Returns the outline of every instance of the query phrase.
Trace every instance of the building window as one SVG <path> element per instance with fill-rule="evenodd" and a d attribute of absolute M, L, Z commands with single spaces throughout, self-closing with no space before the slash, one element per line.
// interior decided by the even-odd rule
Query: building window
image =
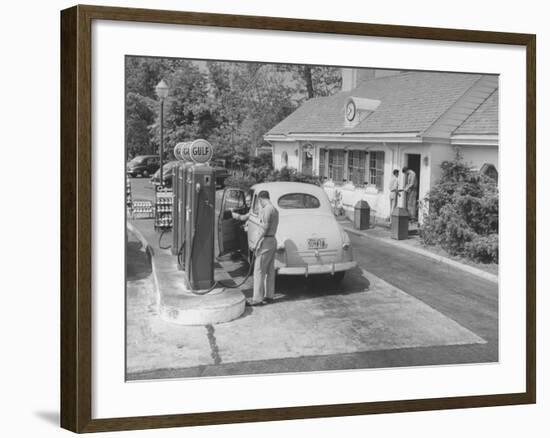
<path fill-rule="evenodd" d="M 329 150 L 329 178 L 336 182 L 342 182 L 344 173 L 344 150 Z"/>
<path fill-rule="evenodd" d="M 369 157 L 369 184 L 375 186 L 379 191 L 383 191 L 384 169 L 384 151 L 377 151 L 375 152 L 370 152 Z"/>
<path fill-rule="evenodd" d="M 349 151 L 348 162 L 348 179 L 356 186 L 363 186 L 365 179 L 365 151 L 354 151 Z"/>

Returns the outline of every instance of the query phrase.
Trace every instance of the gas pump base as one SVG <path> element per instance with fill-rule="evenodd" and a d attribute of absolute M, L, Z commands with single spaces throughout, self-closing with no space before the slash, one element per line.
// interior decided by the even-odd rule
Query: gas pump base
<path fill-rule="evenodd" d="M 127 229 L 142 243 L 151 262 L 155 291 L 157 312 L 161 319 L 165 321 L 182 325 L 206 325 L 227 322 L 238 318 L 244 313 L 246 301 L 244 295 L 240 289 L 216 288 L 204 295 L 195 294 L 190 289 L 186 274 L 178 268 L 177 260 L 169 250 L 163 250 L 158 247 L 158 235 L 153 229 L 151 220 L 143 221 L 127 222 Z M 232 280 L 231 276 L 225 272 L 221 265 L 215 265 L 215 278 L 229 284 Z"/>
<path fill-rule="evenodd" d="M 160 294 L 159 311 L 160 318 L 165 321 L 182 325 L 203 325 L 216 324 L 230 321 L 238 318 L 244 313 L 245 307 L 245 298 L 242 292 L 238 289 L 216 288 L 204 295 L 197 295 L 190 293 L 168 294 L 165 292 Z"/>

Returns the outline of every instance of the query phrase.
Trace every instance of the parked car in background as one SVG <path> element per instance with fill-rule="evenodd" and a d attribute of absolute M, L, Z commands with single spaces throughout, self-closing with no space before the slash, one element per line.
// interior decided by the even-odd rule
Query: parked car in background
<path fill-rule="evenodd" d="M 331 274 L 336 281 L 341 281 L 348 270 L 356 266 L 349 237 L 339 225 L 332 211 L 328 197 L 322 188 L 313 184 L 292 182 L 271 182 L 253 185 L 249 191 L 250 205 L 247 204 L 245 191 L 237 188 L 226 188 L 223 194 L 218 222 L 218 241 L 221 254 L 237 251 L 248 255 L 250 261 L 250 251 L 256 247 L 260 230 L 259 215 L 260 209 L 258 193 L 264 190 L 268 192 L 272 203 L 279 212 L 279 226 L 276 234 L 277 248 L 275 267 L 278 275 L 300 275 Z M 251 213 L 245 227 L 240 221 L 233 219 L 231 213 L 232 209 L 240 214 Z"/>
<path fill-rule="evenodd" d="M 127 163 L 126 168 L 128 174 L 133 177 L 146 177 L 151 175 L 155 173 L 160 166 L 160 160 L 159 156 L 153 155 L 143 155 L 135 157 Z"/>
<path fill-rule="evenodd" d="M 166 187 L 172 187 L 172 172 L 173 168 L 177 165 L 178 161 L 174 160 L 168 162 L 163 165 L 163 185 Z M 151 178 L 151 183 L 154 185 L 158 185 L 160 182 L 160 167 L 153 175 Z"/>

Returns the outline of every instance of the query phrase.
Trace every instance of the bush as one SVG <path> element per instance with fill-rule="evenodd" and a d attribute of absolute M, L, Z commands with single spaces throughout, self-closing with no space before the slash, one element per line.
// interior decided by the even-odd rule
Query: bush
<path fill-rule="evenodd" d="M 254 177 L 245 174 L 241 176 L 235 175 L 230 176 L 225 179 L 225 186 L 239 188 L 246 191 L 252 186 L 258 182 Z"/>
<path fill-rule="evenodd" d="M 284 168 L 280 170 L 267 169 L 266 166 L 263 166 L 250 169 L 241 175 L 232 175 L 225 180 L 225 185 L 227 186 L 240 188 L 247 191 L 252 185 L 263 182 L 286 181 L 300 182 L 309 183 L 317 185 L 321 185 L 321 179 L 318 177 L 305 175 L 298 172 L 294 169 Z"/>
<path fill-rule="evenodd" d="M 436 184 L 426 197 L 429 207 L 429 212 L 424 218 L 424 223 L 420 231 L 420 236 L 427 245 L 439 245 L 453 255 L 460 255 L 485 263 L 498 262 L 498 188 L 496 182 L 491 178 L 469 169 L 462 161 L 458 151 L 454 160 L 443 162 L 441 166 L 443 172 L 441 180 Z"/>
<path fill-rule="evenodd" d="M 317 176 L 306 175 L 298 172 L 293 168 L 284 167 L 280 170 L 273 171 L 268 174 L 264 181 L 287 181 L 307 183 L 314 184 L 320 186 L 321 184 L 321 178 Z"/>
<path fill-rule="evenodd" d="M 496 262 L 498 260 L 499 242 L 498 234 L 491 234 L 487 236 L 476 236 L 472 241 L 465 243 L 465 252 L 468 257 L 474 260 L 484 263 Z"/>

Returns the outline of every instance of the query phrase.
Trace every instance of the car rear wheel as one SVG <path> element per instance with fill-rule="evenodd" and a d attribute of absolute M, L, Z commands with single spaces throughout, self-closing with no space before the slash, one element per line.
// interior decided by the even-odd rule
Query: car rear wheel
<path fill-rule="evenodd" d="M 333 277 L 333 281 L 337 283 L 343 282 L 342 281 L 345 275 L 346 271 L 340 271 L 335 273 L 334 273 Z"/>

